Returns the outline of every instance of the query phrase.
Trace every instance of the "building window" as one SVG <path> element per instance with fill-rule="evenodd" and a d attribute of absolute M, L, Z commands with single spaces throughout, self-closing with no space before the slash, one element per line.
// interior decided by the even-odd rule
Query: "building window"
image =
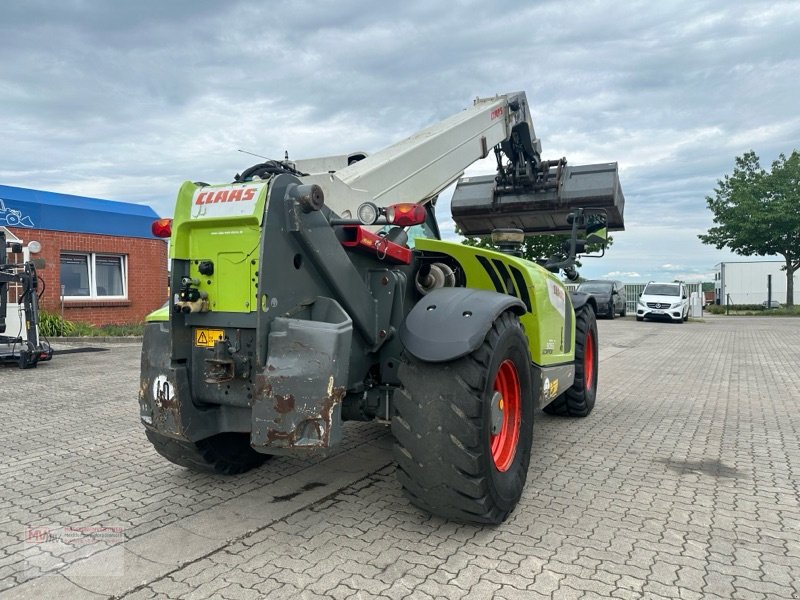
<path fill-rule="evenodd" d="M 127 256 L 89 253 L 61 253 L 60 278 L 64 296 L 70 298 L 93 298 L 102 299 L 127 297 Z"/>

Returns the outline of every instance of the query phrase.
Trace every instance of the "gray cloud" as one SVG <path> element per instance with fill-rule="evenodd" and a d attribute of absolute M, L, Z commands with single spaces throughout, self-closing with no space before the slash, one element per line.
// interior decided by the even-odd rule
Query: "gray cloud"
<path fill-rule="evenodd" d="M 360 1 L 290 3 L 187 1 L 126 3 L 76 0 L 4 4 L 0 21 L 0 179 L 2 183 L 147 203 L 167 215 L 181 180 L 225 181 L 253 161 L 235 150 L 240 147 L 265 155 L 302 157 L 358 150 L 374 151 L 468 105 L 475 96 L 527 90 L 546 157 L 567 156 L 571 163 L 617 160 L 621 166 L 629 226 L 593 272 L 649 272 L 669 263 L 705 271 L 728 254 L 701 246 L 694 236 L 711 223 L 703 200 L 739 154 L 753 148 L 766 163 L 798 146 L 800 123 L 797 100 L 800 90 L 800 8 L 795 2 L 593 2 L 569 9 L 559 2 L 412 2 L 377 5 Z M 447 220 L 447 195 L 438 210 Z"/>

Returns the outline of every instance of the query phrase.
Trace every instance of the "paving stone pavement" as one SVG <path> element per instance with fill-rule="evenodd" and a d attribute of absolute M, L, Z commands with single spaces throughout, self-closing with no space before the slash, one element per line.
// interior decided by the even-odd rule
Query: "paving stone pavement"
<path fill-rule="evenodd" d="M 137 418 L 138 344 L 115 344 L 106 352 L 62 355 L 32 371 L 0 368 L 0 448 L 0 599 L 11 598 L 456 598 L 743 598 L 800 598 L 800 412 L 800 319 L 709 317 L 684 324 L 638 323 L 631 319 L 600 322 L 601 360 L 598 404 L 589 418 L 573 420 L 538 414 L 528 483 L 518 509 L 499 527 L 483 527 L 449 522 L 424 514 L 408 504 L 395 480 L 388 431 L 380 424 L 346 424 L 343 446 L 325 460 L 274 459 L 256 471 L 232 478 L 195 474 L 165 462 L 149 447 Z M 25 536 L 29 527 L 122 527 L 116 539 L 83 547 L 38 542 Z"/>

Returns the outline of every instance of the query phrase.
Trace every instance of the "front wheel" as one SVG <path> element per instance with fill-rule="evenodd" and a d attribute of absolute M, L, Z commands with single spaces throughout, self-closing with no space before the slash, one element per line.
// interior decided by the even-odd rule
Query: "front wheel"
<path fill-rule="evenodd" d="M 533 430 L 533 393 L 527 341 L 516 315 L 506 311 L 496 319 L 480 347 L 466 356 L 446 363 L 426 363 L 407 355 L 398 370 L 403 387 L 394 394 L 395 415 L 392 421 L 398 479 L 411 502 L 420 508 L 434 514 L 462 521 L 482 523 L 501 523 L 513 511 L 523 491 L 529 465 Z"/>
<path fill-rule="evenodd" d="M 616 313 L 616 312 L 613 300 L 612 299 L 609 303 L 608 312 L 609 310 L 609 316 L 608 318 L 612 320 L 615 319 Z"/>
<path fill-rule="evenodd" d="M 561 396 L 545 407 L 544 411 L 550 414 L 575 417 L 584 417 L 591 413 L 595 404 L 598 373 L 598 345 L 597 326 L 593 311 L 585 305 L 579 309 L 576 315 L 575 366 L 575 379 L 573 385 Z"/>

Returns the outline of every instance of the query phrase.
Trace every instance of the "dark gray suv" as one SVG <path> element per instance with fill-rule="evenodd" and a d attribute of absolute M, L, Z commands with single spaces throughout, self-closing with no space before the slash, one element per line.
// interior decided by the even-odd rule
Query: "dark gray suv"
<path fill-rule="evenodd" d="M 612 319 L 618 314 L 623 317 L 626 316 L 626 296 L 624 284 L 620 281 L 608 280 L 589 280 L 579 284 L 577 291 L 591 294 L 596 299 L 598 316 L 604 316 Z"/>

